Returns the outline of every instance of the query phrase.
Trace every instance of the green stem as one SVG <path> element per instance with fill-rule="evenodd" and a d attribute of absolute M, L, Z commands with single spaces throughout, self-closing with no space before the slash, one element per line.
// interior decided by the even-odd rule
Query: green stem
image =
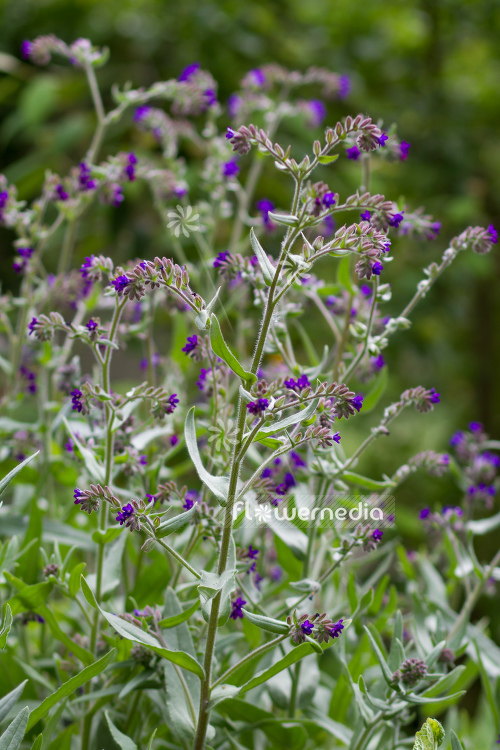
<path fill-rule="evenodd" d="M 233 525 L 233 507 L 236 495 L 241 462 L 244 456 L 241 449 L 246 420 L 246 409 L 240 394 L 237 409 L 237 437 L 233 447 L 232 462 L 230 472 L 227 503 L 225 511 L 218 566 L 218 576 L 226 571 Z M 204 661 L 205 677 L 202 682 L 200 694 L 200 704 L 198 724 L 193 746 L 193 750 L 203 750 L 209 718 L 209 711 L 208 706 L 210 695 L 212 666 L 221 600 L 220 592 L 213 598 L 208 627 Z M 262 324 L 258 337 L 251 365 L 251 373 L 256 374 L 260 364 L 274 309 L 274 296 L 283 268 L 288 253 L 298 233 L 289 229 L 285 237 L 274 277 L 270 287 Z M 301 188 L 301 178 L 295 178 L 295 189 L 292 207 L 292 214 L 296 214 Z"/>
<path fill-rule="evenodd" d="M 245 656 L 230 668 L 219 678 L 212 684 L 212 689 L 218 685 L 226 682 L 228 678 L 242 666 L 252 660 L 270 650 L 288 637 L 288 635 L 281 635 L 276 638 L 262 645 Z"/>

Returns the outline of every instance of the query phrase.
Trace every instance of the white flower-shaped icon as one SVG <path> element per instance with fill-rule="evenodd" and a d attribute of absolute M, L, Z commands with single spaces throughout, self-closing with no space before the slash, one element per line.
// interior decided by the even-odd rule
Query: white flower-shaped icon
<path fill-rule="evenodd" d="M 254 510 L 254 517 L 257 522 L 262 524 L 270 521 L 272 512 L 269 506 L 257 505 Z"/>
<path fill-rule="evenodd" d="M 228 419 L 226 424 L 222 418 L 218 418 L 215 426 L 209 426 L 209 431 L 215 433 L 208 438 L 209 443 L 210 442 L 216 441 L 215 446 L 217 452 L 221 452 L 223 450 L 229 452 L 237 437 L 237 430 L 235 424 L 232 419 Z"/>
<path fill-rule="evenodd" d="M 200 217 L 198 213 L 189 205 L 185 208 L 180 205 L 177 205 L 176 210 L 169 211 L 167 215 L 170 220 L 167 226 L 173 232 L 176 237 L 180 237 L 181 230 L 186 238 L 192 232 L 200 231 L 200 226 L 198 222 Z"/>

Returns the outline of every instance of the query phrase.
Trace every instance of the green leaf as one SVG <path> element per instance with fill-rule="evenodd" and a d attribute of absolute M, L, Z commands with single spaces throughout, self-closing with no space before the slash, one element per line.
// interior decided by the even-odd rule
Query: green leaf
<path fill-rule="evenodd" d="M 93 532 L 92 537 L 92 541 L 98 544 L 107 544 L 113 541 L 121 534 L 124 529 L 124 526 L 113 526 L 103 531 L 98 529 Z"/>
<path fill-rule="evenodd" d="M 287 654 L 270 667 L 262 671 L 256 675 L 249 681 L 242 686 L 240 693 L 242 695 L 257 686 L 265 682 L 275 675 L 286 669 L 301 659 L 315 652 L 311 644 L 306 642 L 299 645 L 294 648 Z"/>
<path fill-rule="evenodd" d="M 276 222 L 288 226 L 297 226 L 299 222 L 299 218 L 293 215 L 286 215 L 278 214 L 271 212 L 267 213 L 271 219 Z"/>
<path fill-rule="evenodd" d="M 288 634 L 290 630 L 290 626 L 286 622 L 250 612 L 244 608 L 243 611 L 248 621 L 263 630 L 278 634 Z"/>
<path fill-rule="evenodd" d="M 229 477 L 215 477 L 206 470 L 202 463 L 198 448 L 196 437 L 196 430 L 194 416 L 194 406 L 187 412 L 185 423 L 185 435 L 186 445 L 191 459 L 201 480 L 209 489 L 223 506 L 227 504 L 227 499 L 229 483 Z"/>
<path fill-rule="evenodd" d="M 370 630 L 367 626 L 364 626 L 364 630 L 365 630 L 369 638 L 372 647 L 374 651 L 383 673 L 384 678 L 389 685 L 393 685 L 392 680 L 393 673 L 390 669 L 385 659 L 383 654 Z"/>
<path fill-rule="evenodd" d="M 103 616 L 119 635 L 127 639 L 145 646 L 164 658 L 192 672 L 202 679 L 204 678 L 204 671 L 200 664 L 190 655 L 182 651 L 172 651 L 160 645 L 159 641 L 150 634 L 133 624 L 128 622 L 113 614 L 107 612 L 98 605 L 93 594 L 84 576 L 82 576 L 82 590 L 86 599 L 93 607 L 98 609 Z"/>
<path fill-rule="evenodd" d="M 81 583 L 81 576 L 86 566 L 86 562 L 81 562 L 73 567 L 70 575 L 69 582 L 68 586 L 69 586 L 70 595 L 74 598 L 79 591 Z"/>
<path fill-rule="evenodd" d="M 92 653 L 81 646 L 70 638 L 69 635 L 62 630 L 59 625 L 56 618 L 47 605 L 42 605 L 38 607 L 37 611 L 44 619 L 50 630 L 53 637 L 65 644 L 69 651 L 82 661 L 85 664 L 90 664 L 94 661 L 94 657 Z"/>
<path fill-rule="evenodd" d="M 367 413 L 375 408 L 386 389 L 388 382 L 388 367 L 384 366 L 377 375 L 373 386 L 363 400 L 363 413 Z"/>
<path fill-rule="evenodd" d="M 208 707 L 210 709 L 214 708 L 216 705 L 223 701 L 231 698 L 235 698 L 240 692 L 240 688 L 234 685 L 224 684 L 215 687 L 211 692 Z"/>
<path fill-rule="evenodd" d="M 34 725 L 48 713 L 51 708 L 62 700 L 73 694 L 78 688 L 85 684 L 98 675 L 106 668 L 115 656 L 116 650 L 113 648 L 102 658 L 87 667 L 64 683 L 53 693 L 44 700 L 30 715 L 27 730 L 31 729 Z"/>
<path fill-rule="evenodd" d="M 0 700 L 0 723 L 2 722 L 16 703 L 20 698 L 27 682 L 27 680 L 25 680 L 10 692 L 4 696 Z"/>
<path fill-rule="evenodd" d="M 155 531 L 155 536 L 158 538 L 162 538 L 176 531 L 179 531 L 186 527 L 189 522 L 197 510 L 197 505 L 195 504 L 192 508 L 186 511 L 166 520 L 157 527 Z"/>
<path fill-rule="evenodd" d="M 413 750 L 436 750 L 443 742 L 445 735 L 443 727 L 436 719 L 428 718 L 422 727 L 421 730 L 416 733 Z"/>
<path fill-rule="evenodd" d="M 383 489 L 389 487 L 395 487 L 396 483 L 388 479 L 381 481 L 374 480 L 357 474 L 352 472 L 343 472 L 342 477 L 345 480 L 367 489 L 374 490 Z"/>
<path fill-rule="evenodd" d="M 318 157 L 318 159 L 319 163 L 324 164 L 329 164 L 334 162 L 339 158 L 339 154 L 335 154 L 337 155 L 323 155 Z"/>
<path fill-rule="evenodd" d="M 196 600 L 191 606 L 179 614 L 169 617 L 162 619 L 158 624 L 161 628 L 166 629 L 173 628 L 189 619 L 200 607 L 200 601 Z"/>
<path fill-rule="evenodd" d="M 22 469 L 25 466 L 29 463 L 38 455 L 40 451 L 38 451 L 32 455 L 24 460 L 13 469 L 4 477 L 0 481 L 0 496 L 15 477 Z"/>
<path fill-rule="evenodd" d="M 264 280 L 267 286 L 271 285 L 273 281 L 276 269 L 270 261 L 255 234 L 253 228 L 250 229 L 250 240 L 252 249 L 256 256 L 263 274 Z"/>
<path fill-rule="evenodd" d="M 482 519 L 469 521 L 466 525 L 468 530 L 472 532 L 475 535 L 484 535 L 493 531 L 500 527 L 500 512 L 490 517 Z"/>
<path fill-rule="evenodd" d="M 349 255 L 341 259 L 338 265 L 337 278 L 338 282 L 351 294 L 354 295 L 356 292 L 356 290 L 352 284 L 350 276 L 350 260 Z"/>
<path fill-rule="evenodd" d="M 137 745 L 129 738 L 119 730 L 117 728 L 113 723 L 110 717 L 108 712 L 106 710 L 105 714 L 106 720 L 108 727 L 113 739 L 119 747 L 123 750 L 137 750 Z"/>
<path fill-rule="evenodd" d="M 43 743 L 43 734 L 39 734 L 38 736 L 31 747 L 31 750 L 41 750 Z"/>
<path fill-rule="evenodd" d="M 0 750 L 18 750 L 21 746 L 26 729 L 30 712 L 28 707 L 26 707 L 14 718 L 0 738 Z"/>
<path fill-rule="evenodd" d="M 105 472 L 104 467 L 97 462 L 93 452 L 84 446 L 77 437 L 71 425 L 65 417 L 61 418 L 70 436 L 80 452 L 86 468 L 90 476 L 93 480 L 104 484 Z"/>
<path fill-rule="evenodd" d="M 46 602 L 51 591 L 54 585 L 54 581 L 47 581 L 36 584 L 30 585 L 24 585 L 19 592 L 12 597 L 8 602 L 12 610 L 12 614 L 15 615 L 25 611 L 38 611 L 38 608 Z M 15 577 L 5 570 L 4 575 L 9 582 L 14 584 Z"/>
<path fill-rule="evenodd" d="M 9 604 L 6 604 L 4 617 L 1 630 L 0 631 L 0 649 L 4 648 L 7 642 L 8 635 L 9 635 L 13 620 L 12 610 Z"/>
<path fill-rule="evenodd" d="M 223 337 L 219 322 L 216 316 L 212 312 L 211 319 L 210 336 L 212 349 L 216 355 L 220 357 L 230 368 L 233 372 L 245 382 L 251 385 L 257 380 L 257 375 L 245 370 L 229 349 Z"/>
<path fill-rule="evenodd" d="M 258 442 L 260 438 L 275 434 L 283 430 L 300 422 L 308 420 L 315 412 L 319 399 L 313 399 L 305 408 L 291 415 L 276 422 L 271 423 L 261 428 L 254 439 Z"/>
<path fill-rule="evenodd" d="M 426 698 L 438 696 L 450 689 L 456 682 L 466 667 L 465 665 L 459 665 L 446 675 L 441 678 L 433 685 L 425 690 L 421 695 L 424 698 Z"/>
<path fill-rule="evenodd" d="M 464 750 L 463 746 L 460 741 L 454 730 L 451 730 L 450 736 L 451 742 L 451 750 Z"/>
<path fill-rule="evenodd" d="M 113 591 L 120 584 L 122 567 L 122 561 L 123 553 L 127 538 L 124 532 L 106 549 L 103 565 L 103 574 L 101 586 L 101 590 L 103 597 Z M 95 586 L 96 578 L 95 574 L 87 576 L 87 581 L 91 587 Z"/>
<path fill-rule="evenodd" d="M 153 746 L 153 742 L 155 738 L 157 730 L 158 729 L 155 729 L 152 734 L 147 747 L 147 750 L 152 750 Z"/>

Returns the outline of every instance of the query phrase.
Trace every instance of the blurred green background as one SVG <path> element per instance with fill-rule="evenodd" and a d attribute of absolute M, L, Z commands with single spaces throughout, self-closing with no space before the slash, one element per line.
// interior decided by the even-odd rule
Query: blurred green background
<path fill-rule="evenodd" d="M 219 80 L 219 98 L 224 101 L 247 70 L 272 61 L 300 70 L 316 64 L 350 76 L 353 90 L 346 101 L 329 105 L 329 122 L 361 110 L 386 123 L 398 122 L 400 137 L 412 144 L 409 161 L 375 171 L 371 188 L 395 199 L 403 195 L 413 207 L 422 205 L 443 224 L 442 236 L 434 243 L 399 239 L 390 272 L 395 290 L 390 312 L 401 310 L 421 277 L 421 267 L 438 258 L 449 240 L 469 224 L 500 225 L 500 142 L 498 137 L 500 62 L 500 6 L 496 0 L 265 0 L 248 2 L 193 0 L 175 2 L 155 0 L 3 0 L 0 36 L 0 109 L 0 160 L 2 171 L 19 186 L 22 199 L 35 196 L 47 167 L 64 174 L 86 149 L 95 123 L 83 74 L 57 62 L 42 70 L 18 60 L 21 40 L 52 32 L 68 42 L 87 36 L 97 45 L 110 46 L 111 60 L 97 75 L 107 101 L 112 83 L 130 81 L 135 87 L 178 75 L 182 68 L 196 59 Z M 425 448 L 445 450 L 451 433 L 473 419 L 482 421 L 490 435 L 500 438 L 500 396 L 497 373 L 500 365 L 500 297 L 497 284 L 500 252 L 484 257 L 463 254 L 417 311 L 411 332 L 395 336 L 387 357 L 391 373 L 390 396 L 396 398 L 402 389 L 422 383 L 441 392 L 443 402 L 430 416 L 410 415 L 395 425 L 393 435 L 368 457 L 364 470 L 392 472 L 409 455 Z M 157 219 L 149 221 L 148 193 L 137 188 L 137 200 L 114 210 L 102 209 L 79 250 L 80 258 L 90 251 L 107 252 L 114 246 L 123 259 L 144 253 L 144 246 L 156 247 L 161 230 Z M 420 506 L 435 498 L 456 503 L 459 499 L 450 481 L 414 478 L 400 492 L 406 504 Z M 128 119 L 113 131 L 104 148 L 111 153 L 131 145 L 136 137 Z M 2 231 L 0 264 L 6 287 L 16 283 L 11 271 L 10 234 Z M 341 173 L 342 183 L 354 189 L 359 181 L 355 166 L 348 163 Z M 335 171 L 328 172 L 334 188 Z"/>

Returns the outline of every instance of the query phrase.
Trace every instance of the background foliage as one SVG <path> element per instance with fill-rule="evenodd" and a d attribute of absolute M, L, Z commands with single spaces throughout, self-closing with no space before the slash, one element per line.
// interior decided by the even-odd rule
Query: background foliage
<path fill-rule="evenodd" d="M 410 160 L 400 165 L 383 164 L 373 176 L 373 190 L 405 196 L 412 205 L 421 202 L 443 225 L 442 236 L 434 243 L 399 241 L 391 276 L 404 266 L 413 269 L 395 289 L 393 311 L 400 310 L 420 278 L 420 267 L 438 256 L 448 240 L 468 224 L 500 223 L 500 144 L 497 137 L 498 105 L 500 8 L 494 0 L 307 0 L 253 0 L 249 3 L 145 0 L 79 0 L 7 0 L 2 3 L 3 21 L 0 31 L 0 166 L 10 182 L 18 183 L 21 199 L 31 199 L 40 187 L 46 168 L 64 175 L 85 150 L 95 126 L 86 85 L 80 72 L 54 63 L 42 71 L 18 60 L 21 40 L 52 32 L 69 42 L 82 35 L 111 48 L 111 62 L 97 74 L 105 95 L 115 81 L 144 85 L 174 76 L 194 59 L 211 71 L 220 84 L 220 99 L 224 101 L 247 70 L 269 61 L 295 68 L 320 65 L 350 76 L 353 89 L 347 100 L 331 106 L 331 121 L 360 110 L 389 124 L 397 120 L 400 136 L 412 144 Z M 481 420 L 490 436 L 500 436 L 500 398 L 496 374 L 500 365 L 500 304 L 496 284 L 500 257 L 494 252 L 487 256 L 463 255 L 438 286 L 433 295 L 419 309 L 411 332 L 387 353 L 391 379 L 387 402 L 405 388 L 422 382 L 443 394 L 441 408 L 420 423 L 418 431 L 410 418 L 395 428 L 388 457 L 383 444 L 372 453 L 365 474 L 382 460 L 388 474 L 408 455 L 427 448 L 444 449 L 451 433 L 473 419 Z M 78 247 L 79 259 L 93 252 L 112 255 L 117 262 L 140 255 L 171 254 L 164 231 L 148 206 L 149 196 L 145 192 L 116 210 L 103 206 L 83 228 Z M 398 493 L 400 530 L 417 545 L 421 531 L 414 521 L 416 504 L 453 501 L 456 490 L 445 479 L 438 483 L 416 476 Z M 0 274 L 7 288 L 19 283 L 12 271 L 11 236 L 3 229 L 0 235 Z M 104 149 L 113 154 L 135 137 L 139 150 L 142 135 L 130 130 L 130 118 L 115 128 Z M 265 191 L 280 205 L 280 186 L 269 170 Z M 337 171 L 346 188 L 353 190 L 358 182 L 348 167 Z M 291 129 L 288 139 L 298 138 Z M 140 184 L 128 188 L 140 192 Z"/>

